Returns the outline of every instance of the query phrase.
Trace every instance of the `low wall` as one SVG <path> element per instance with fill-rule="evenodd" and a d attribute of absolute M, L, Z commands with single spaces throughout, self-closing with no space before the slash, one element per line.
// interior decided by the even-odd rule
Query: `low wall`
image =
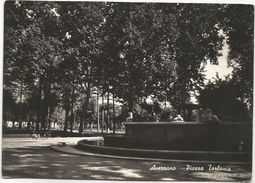
<path fill-rule="evenodd" d="M 181 122 L 124 122 L 125 128 L 125 135 L 117 137 L 110 136 L 105 138 L 105 143 L 114 143 L 114 145 L 119 144 L 119 146 L 123 145 L 129 147 L 137 147 L 155 149 L 167 149 L 190 150 L 233 151 L 237 151 L 250 152 L 252 149 L 252 124 L 248 123 L 211 123 Z"/>

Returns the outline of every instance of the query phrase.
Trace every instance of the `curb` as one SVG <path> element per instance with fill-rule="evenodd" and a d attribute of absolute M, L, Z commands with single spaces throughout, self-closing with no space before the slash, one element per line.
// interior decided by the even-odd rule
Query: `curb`
<path fill-rule="evenodd" d="M 89 152 L 82 150 L 82 151 L 76 148 L 77 146 L 68 146 L 61 147 L 57 145 L 53 145 L 49 147 L 55 151 L 70 154 L 84 156 L 92 156 L 104 158 L 108 158 L 121 159 L 128 160 L 151 161 L 170 162 L 180 162 L 199 163 L 214 163 L 235 164 L 239 165 L 246 164 L 253 164 L 250 162 L 244 162 L 226 161 L 215 161 L 197 160 L 189 160 L 171 159 L 152 158 L 135 157 L 111 155 L 101 154 Z"/>

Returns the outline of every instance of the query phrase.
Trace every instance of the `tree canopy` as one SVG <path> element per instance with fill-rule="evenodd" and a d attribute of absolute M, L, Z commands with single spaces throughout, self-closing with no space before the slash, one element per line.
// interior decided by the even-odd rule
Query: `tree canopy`
<path fill-rule="evenodd" d="M 199 91 L 204 87 L 204 66 L 208 60 L 213 64 L 217 64 L 225 37 L 230 48 L 229 57 L 229 64 L 234 67 L 233 79 L 231 83 L 239 92 L 238 96 L 243 101 L 247 101 L 251 104 L 252 97 L 253 55 L 253 10 L 250 6 L 230 5 L 145 3 L 84 2 L 45 2 L 23 1 L 5 1 L 4 89 L 9 100 L 13 103 L 15 97 L 17 105 L 28 104 L 36 117 L 36 128 L 46 128 L 53 119 L 54 114 L 60 106 L 64 109 L 66 122 L 65 130 L 67 130 L 69 122 L 73 124 L 75 111 L 80 111 L 80 133 L 83 128 L 83 123 L 87 117 L 92 96 L 94 91 L 100 91 L 101 96 L 111 93 L 115 99 L 127 106 L 129 112 L 134 109 L 135 104 L 140 104 L 148 97 L 152 97 L 155 102 L 169 101 L 177 110 L 190 100 L 190 92 Z M 221 30 L 225 34 L 220 34 Z"/>

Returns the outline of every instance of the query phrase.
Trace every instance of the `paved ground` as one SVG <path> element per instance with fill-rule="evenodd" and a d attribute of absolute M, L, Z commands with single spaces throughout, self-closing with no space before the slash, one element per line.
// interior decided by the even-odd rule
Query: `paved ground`
<path fill-rule="evenodd" d="M 59 142 L 65 142 L 69 145 L 73 145 L 82 138 L 42 138 L 38 140 L 34 140 L 29 137 L 20 137 L 18 138 L 10 136 L 3 138 L 2 145 L 2 174 L 4 178 L 37 178 L 60 179 L 65 179 L 108 180 L 180 180 L 184 181 L 187 180 L 206 181 L 210 180 L 215 181 L 238 181 L 249 180 L 251 176 L 251 164 L 236 164 L 224 163 L 218 164 L 217 163 L 211 164 L 215 167 L 222 168 L 226 170 L 224 171 L 220 170 L 208 171 L 209 163 L 169 162 L 147 161 L 129 160 L 109 158 L 90 156 L 82 156 L 69 154 L 52 150 L 49 146 L 56 144 Z"/>

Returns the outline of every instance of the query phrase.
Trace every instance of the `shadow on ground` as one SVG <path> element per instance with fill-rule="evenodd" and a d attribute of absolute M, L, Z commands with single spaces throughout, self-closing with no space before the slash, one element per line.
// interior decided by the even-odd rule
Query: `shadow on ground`
<path fill-rule="evenodd" d="M 214 171 L 208 172 L 207 169 L 208 164 L 195 163 L 163 162 L 141 161 L 106 158 L 99 157 L 74 155 L 56 152 L 47 147 L 28 146 L 25 148 L 3 148 L 2 156 L 3 156 L 2 160 L 3 178 L 43 178 L 56 179 L 60 178 L 65 179 L 79 179 L 102 180 L 100 179 L 109 180 L 176 180 L 189 181 L 193 180 L 200 181 L 241 181 L 250 179 L 251 175 L 251 165 L 237 165 L 221 164 L 221 166 L 231 166 L 231 172 L 221 171 Z M 204 167 L 206 171 L 196 171 L 186 170 L 187 164 L 193 166 L 200 167 Z M 164 171 L 154 170 L 150 170 L 153 166 L 158 167 L 176 167 L 176 170 L 168 170 Z"/>

